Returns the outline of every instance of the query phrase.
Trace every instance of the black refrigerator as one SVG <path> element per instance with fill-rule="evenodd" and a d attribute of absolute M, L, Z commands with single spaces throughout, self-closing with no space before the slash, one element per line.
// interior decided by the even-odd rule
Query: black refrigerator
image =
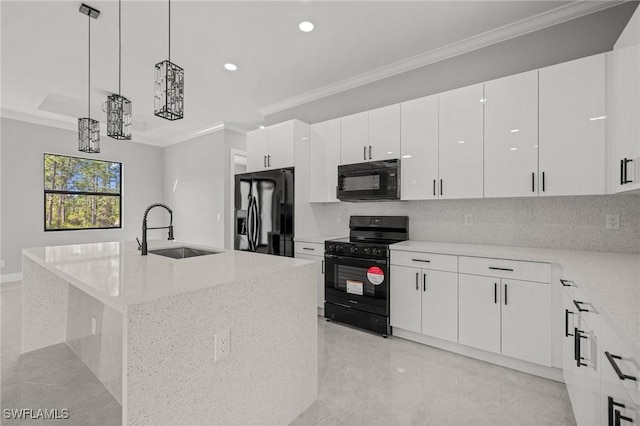
<path fill-rule="evenodd" d="M 284 168 L 273 170 L 241 174 L 235 175 L 235 229 L 234 248 L 238 250 L 255 252 L 290 257 L 294 257 L 294 168 Z"/>

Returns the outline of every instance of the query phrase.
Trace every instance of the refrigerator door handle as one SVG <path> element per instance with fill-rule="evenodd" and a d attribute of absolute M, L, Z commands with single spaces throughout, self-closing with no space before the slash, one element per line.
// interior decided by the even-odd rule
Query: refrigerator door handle
<path fill-rule="evenodd" d="M 260 221 L 258 209 L 257 205 L 257 201 L 255 197 L 253 197 L 253 212 L 252 216 L 253 220 L 254 228 L 252 231 L 253 245 L 253 251 L 257 250 L 258 243 L 258 239 L 259 221 Z"/>
<path fill-rule="evenodd" d="M 246 234 L 247 236 L 249 251 L 253 251 L 253 240 L 252 231 L 253 227 L 252 222 L 252 208 L 253 198 L 251 195 L 249 198 L 249 202 L 247 210 L 247 219 L 246 217 L 247 227 L 246 225 L 247 230 Z"/>

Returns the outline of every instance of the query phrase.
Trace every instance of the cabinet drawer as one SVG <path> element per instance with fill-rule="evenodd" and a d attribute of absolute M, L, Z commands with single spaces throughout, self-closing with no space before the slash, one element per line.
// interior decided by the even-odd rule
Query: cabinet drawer
<path fill-rule="evenodd" d="M 551 279 L 551 265 L 547 263 L 532 262 L 498 259 L 460 256 L 459 261 L 459 267 L 460 273 L 515 279 L 529 281 L 549 283 Z"/>
<path fill-rule="evenodd" d="M 458 271 L 458 256 L 448 255 L 403 251 L 391 250 L 391 264 L 401 266 L 416 267 L 426 269 L 456 272 Z"/>
<path fill-rule="evenodd" d="M 324 244 L 320 243 L 313 243 L 301 242 L 295 241 L 295 253 L 318 256 L 324 256 Z"/>
<path fill-rule="evenodd" d="M 602 360 L 603 366 L 603 381 L 612 387 L 616 386 L 623 387 L 634 404 L 640 405 L 640 361 L 638 353 L 631 348 L 619 337 L 617 333 L 607 322 L 603 321 L 601 327 L 601 331 L 599 337 L 602 350 L 604 355 Z"/>

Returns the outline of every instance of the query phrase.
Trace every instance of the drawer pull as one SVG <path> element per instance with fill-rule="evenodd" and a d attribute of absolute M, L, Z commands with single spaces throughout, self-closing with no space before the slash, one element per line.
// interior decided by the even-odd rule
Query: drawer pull
<path fill-rule="evenodd" d="M 303 250 L 315 251 L 315 248 L 305 247 L 303 247 Z"/>
<path fill-rule="evenodd" d="M 489 269 L 492 270 L 496 270 L 512 272 L 515 270 L 511 268 L 509 268 L 491 267 L 490 265 Z"/>
<path fill-rule="evenodd" d="M 430 263 L 430 260 L 416 259 L 412 259 L 412 261 L 417 262 L 419 262 Z"/>
<path fill-rule="evenodd" d="M 574 300 L 573 302 L 576 307 L 577 308 L 579 312 L 594 312 L 587 309 L 583 308 L 579 305 L 586 304 L 585 302 L 578 301 Z"/>
<path fill-rule="evenodd" d="M 614 355 L 607 351 L 606 350 L 605 354 L 610 363 L 620 380 L 630 380 L 637 381 L 637 377 L 627 375 L 623 373 L 617 364 L 615 360 L 617 359 L 619 360 L 623 359 L 620 356 Z"/>
<path fill-rule="evenodd" d="M 575 286 L 575 283 L 573 281 L 564 279 L 560 279 L 562 286 L 567 287 Z M 570 283 L 572 284 L 567 284 Z"/>

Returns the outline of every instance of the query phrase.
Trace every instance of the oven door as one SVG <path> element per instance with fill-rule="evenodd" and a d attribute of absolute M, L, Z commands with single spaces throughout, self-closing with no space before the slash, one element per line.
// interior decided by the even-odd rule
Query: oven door
<path fill-rule="evenodd" d="M 389 316 L 389 268 L 387 260 L 359 258 L 325 254 L 326 271 L 325 276 L 325 298 L 326 302 L 385 316 Z"/>

